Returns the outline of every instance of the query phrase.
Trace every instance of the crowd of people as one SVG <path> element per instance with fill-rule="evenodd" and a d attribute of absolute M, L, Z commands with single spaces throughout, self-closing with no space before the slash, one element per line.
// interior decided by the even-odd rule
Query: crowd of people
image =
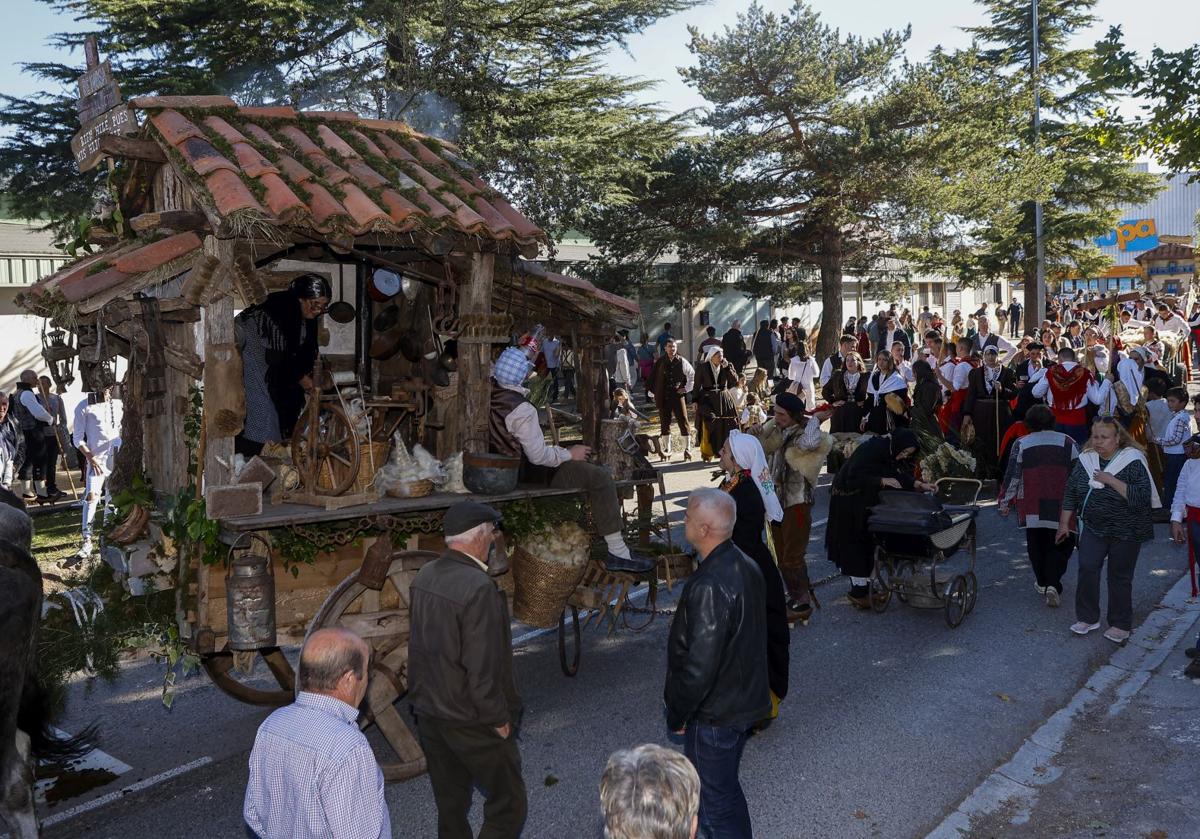
<path fill-rule="evenodd" d="M 81 395 L 68 416 L 63 396 L 53 391 L 50 378 L 30 369 L 22 372 L 12 393 L 0 393 L 0 487 L 13 492 L 28 504 L 53 504 L 67 495 L 58 485 L 59 465 L 69 470 L 78 469 L 83 487 L 81 533 L 81 547 L 75 556 L 62 564 L 69 568 L 81 562 L 93 553 L 93 524 L 121 442 L 122 402 L 113 396 L 112 378 L 99 383 L 99 390 Z M 97 376 L 109 375 L 103 369 Z"/>

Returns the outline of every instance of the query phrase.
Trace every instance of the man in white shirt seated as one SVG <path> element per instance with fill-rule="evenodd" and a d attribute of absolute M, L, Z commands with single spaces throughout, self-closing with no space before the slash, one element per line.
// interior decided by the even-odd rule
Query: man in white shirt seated
<path fill-rule="evenodd" d="M 605 540 L 608 552 L 604 564 L 611 571 L 641 574 L 652 570 L 656 563 L 651 559 L 633 555 L 623 540 L 621 506 L 611 474 L 601 466 L 587 462 L 591 449 L 583 444 L 566 448 L 547 444 L 538 419 L 537 410 L 528 398 L 528 391 L 523 385 L 533 370 L 533 364 L 521 349 L 509 346 L 493 364 L 491 409 L 489 423 L 489 442 L 491 450 L 500 454 L 522 458 L 522 473 L 529 478 L 536 470 L 550 475 L 549 485 L 558 488 L 577 488 L 586 490 L 595 527 Z"/>

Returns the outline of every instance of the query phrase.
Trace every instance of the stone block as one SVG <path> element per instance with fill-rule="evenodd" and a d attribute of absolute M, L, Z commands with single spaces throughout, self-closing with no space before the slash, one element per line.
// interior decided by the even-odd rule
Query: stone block
<path fill-rule="evenodd" d="M 265 492 L 270 487 L 277 477 L 275 470 L 260 457 L 256 455 L 249 460 L 235 479 L 235 484 L 259 483 Z"/>
<path fill-rule="evenodd" d="M 208 518 L 216 520 L 261 514 L 263 502 L 263 488 L 259 482 L 208 487 L 205 492 L 206 510 Z"/>

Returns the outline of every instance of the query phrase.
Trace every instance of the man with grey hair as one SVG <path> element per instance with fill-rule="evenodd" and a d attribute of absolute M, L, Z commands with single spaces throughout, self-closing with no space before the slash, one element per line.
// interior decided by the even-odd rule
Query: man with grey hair
<path fill-rule="evenodd" d="M 510 620 L 505 596 L 488 574 L 488 558 L 494 544 L 500 515 L 494 508 L 468 499 L 449 508 L 444 517 L 445 554 L 423 566 L 410 585 L 411 612 L 408 668 L 409 700 L 414 712 L 438 812 L 438 839 L 472 839 L 468 817 L 475 785 L 487 792 L 480 838 L 503 839 L 520 835 L 528 806 L 516 736 L 522 708 L 513 677 Z"/>
<path fill-rule="evenodd" d="M 668 640 L 668 669 L 664 694 L 668 727 L 685 738 L 685 753 L 697 769 L 701 780 L 699 822 L 704 834 L 730 839 L 749 839 L 752 835 L 750 815 L 738 775 L 742 752 L 752 726 L 770 714 L 767 666 L 765 583 L 760 569 L 731 542 L 737 507 L 731 495 L 716 489 L 698 489 L 691 494 L 685 519 L 685 538 L 699 552 L 700 564 L 681 592 Z"/>
<path fill-rule="evenodd" d="M 601 805 L 605 823 L 605 839 L 696 839 L 700 793 L 700 779 L 693 765 L 678 752 L 653 744 L 644 744 L 631 749 L 617 751 L 610 756 L 600 782 Z"/>
<path fill-rule="evenodd" d="M 243 812 L 247 826 L 262 839 L 391 839 L 390 815 L 384 797 L 384 779 L 368 741 L 357 726 L 358 710 L 368 687 L 371 649 L 363 639 L 345 628 L 317 629 L 307 637 L 301 651 L 298 694 L 294 703 L 274 711 L 260 726 L 249 761 L 250 771 Z"/>

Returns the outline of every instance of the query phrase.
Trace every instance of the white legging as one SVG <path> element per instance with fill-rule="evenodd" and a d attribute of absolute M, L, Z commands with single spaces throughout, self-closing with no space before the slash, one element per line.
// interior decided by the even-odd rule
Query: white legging
<path fill-rule="evenodd" d="M 92 524 L 98 507 L 104 495 L 107 481 L 114 457 L 115 448 L 100 454 L 94 455 L 96 461 L 106 470 L 98 473 L 89 462 L 86 474 L 84 502 L 82 506 L 82 535 L 85 540 L 90 540 L 92 536 Z"/>

